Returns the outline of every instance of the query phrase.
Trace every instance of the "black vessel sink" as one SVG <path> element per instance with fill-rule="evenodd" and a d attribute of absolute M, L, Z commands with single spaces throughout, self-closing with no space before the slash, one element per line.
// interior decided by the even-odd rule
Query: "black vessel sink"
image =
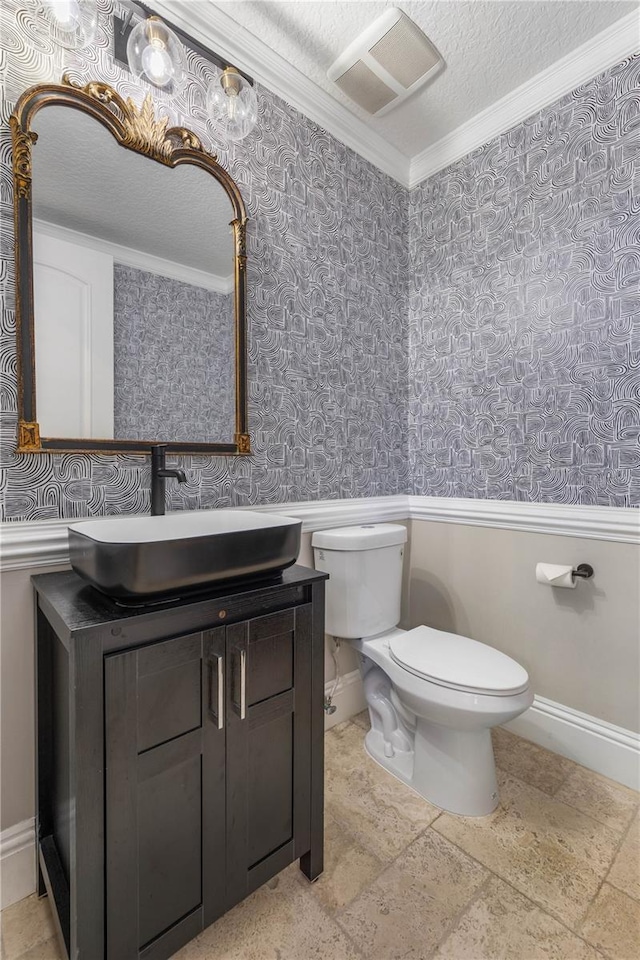
<path fill-rule="evenodd" d="M 261 577 L 276 573 L 295 563 L 300 549 L 301 521 L 289 517 L 242 510 L 212 510 L 159 516 L 113 518 L 80 522 L 69 527 L 70 562 L 74 570 L 95 587 L 109 596 L 123 599 L 174 596 L 230 581 Z"/>

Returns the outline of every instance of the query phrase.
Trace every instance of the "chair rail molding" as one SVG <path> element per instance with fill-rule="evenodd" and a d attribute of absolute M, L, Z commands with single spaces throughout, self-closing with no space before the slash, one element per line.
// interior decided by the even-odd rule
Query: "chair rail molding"
<path fill-rule="evenodd" d="M 431 497 L 427 496 L 409 496 L 409 514 L 412 520 L 425 520 L 473 525 L 601 540 L 640 544 L 640 512 L 637 508 L 545 503 L 499 500 Z"/>
<path fill-rule="evenodd" d="M 465 524 L 591 539 L 640 544 L 640 509 L 633 508 L 546 504 L 491 500 L 398 495 L 379 497 L 254 505 L 232 509 L 247 509 L 282 514 L 303 520 L 303 532 L 357 524 L 415 520 Z M 11 521 L 0 524 L 0 571 L 68 565 L 68 526 L 88 518 L 73 518 L 31 521 Z"/>

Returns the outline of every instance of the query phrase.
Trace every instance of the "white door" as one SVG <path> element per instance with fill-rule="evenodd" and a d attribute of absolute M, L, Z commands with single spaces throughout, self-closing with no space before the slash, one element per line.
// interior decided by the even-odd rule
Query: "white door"
<path fill-rule="evenodd" d="M 35 222 L 33 239 L 36 384 L 37 416 L 42 437 L 113 439 L 114 418 L 113 257 L 82 245 L 59 239 L 42 231 Z"/>

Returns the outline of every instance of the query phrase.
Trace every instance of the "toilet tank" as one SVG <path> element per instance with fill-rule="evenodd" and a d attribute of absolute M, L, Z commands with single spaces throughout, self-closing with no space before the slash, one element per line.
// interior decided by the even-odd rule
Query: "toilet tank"
<path fill-rule="evenodd" d="M 326 633 L 346 639 L 374 636 L 397 625 L 400 620 L 403 554 L 407 536 L 407 529 L 402 525 L 382 523 L 347 527 L 314 532 L 312 540 L 316 570 L 329 573 L 330 578 L 326 585 Z"/>

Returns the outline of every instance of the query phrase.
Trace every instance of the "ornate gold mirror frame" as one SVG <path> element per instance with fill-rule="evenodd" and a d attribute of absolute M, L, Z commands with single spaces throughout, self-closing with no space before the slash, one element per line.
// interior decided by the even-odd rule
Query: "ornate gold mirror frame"
<path fill-rule="evenodd" d="M 213 155 L 205 151 L 196 134 L 182 127 L 168 127 L 168 117 L 156 118 L 152 98 L 148 94 L 140 109 L 130 99 L 125 100 L 107 84 L 95 80 L 81 87 L 65 75 L 60 85 L 48 84 L 32 87 L 21 96 L 10 119 L 13 149 L 14 205 L 17 285 L 16 290 L 18 362 L 18 433 L 17 452 L 77 452 L 92 453 L 147 452 L 151 444 L 165 441 L 161 438 L 140 440 L 41 438 L 36 411 L 36 393 L 32 237 L 32 149 L 38 136 L 31 128 L 34 117 L 43 107 L 54 105 L 68 106 L 90 115 L 108 129 L 120 145 L 170 167 L 192 163 L 207 171 L 222 185 L 230 200 L 233 210 L 235 301 L 235 421 L 234 443 L 166 442 L 168 451 L 176 453 L 235 455 L 251 453 L 247 425 L 246 274 L 246 210 L 238 186 Z"/>

